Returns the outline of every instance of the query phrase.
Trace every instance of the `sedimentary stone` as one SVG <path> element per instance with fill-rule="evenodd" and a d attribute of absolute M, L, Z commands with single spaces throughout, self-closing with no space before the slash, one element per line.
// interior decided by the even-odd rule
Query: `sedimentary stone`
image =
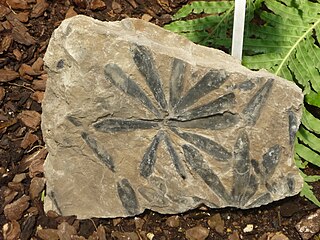
<path fill-rule="evenodd" d="M 245 68 L 230 56 L 218 50 L 195 45 L 184 38 L 142 20 L 126 19 L 119 22 L 102 22 L 83 16 L 77 16 L 64 21 L 52 36 L 44 59 L 49 76 L 43 105 L 42 130 L 49 154 L 45 163 L 45 173 L 47 184 L 46 210 L 54 210 L 64 215 L 76 215 L 80 218 L 132 216 L 149 209 L 163 213 L 178 213 L 194 208 L 203 203 L 212 208 L 231 206 L 245 209 L 262 205 L 298 193 L 302 186 L 302 180 L 293 161 L 293 147 L 294 137 L 300 123 L 302 98 L 301 91 L 292 83 L 264 71 L 253 72 Z"/>

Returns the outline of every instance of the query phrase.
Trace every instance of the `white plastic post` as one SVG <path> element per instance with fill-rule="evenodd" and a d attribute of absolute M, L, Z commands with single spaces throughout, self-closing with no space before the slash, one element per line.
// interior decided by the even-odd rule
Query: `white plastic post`
<path fill-rule="evenodd" d="M 233 29 L 232 42 L 232 46 L 231 55 L 241 61 L 242 59 L 243 40 L 244 34 L 245 11 L 246 5 L 246 0 L 235 0 L 234 20 Z"/>

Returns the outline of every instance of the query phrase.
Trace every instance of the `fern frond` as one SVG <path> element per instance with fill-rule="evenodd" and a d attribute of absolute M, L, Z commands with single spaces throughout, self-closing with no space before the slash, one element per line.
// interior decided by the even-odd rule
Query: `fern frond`
<path fill-rule="evenodd" d="M 316 118 L 309 112 L 304 108 L 303 110 L 302 121 L 303 126 L 304 126 L 310 131 L 314 132 L 318 134 L 320 134 L 320 120 Z"/>
<path fill-rule="evenodd" d="M 177 20 L 186 17 L 192 13 L 197 14 L 203 13 L 208 14 L 220 14 L 226 11 L 228 11 L 228 9 L 234 5 L 232 1 L 212 2 L 201 1 L 197 1 L 186 5 L 183 7 L 173 16 L 173 20 Z"/>
<path fill-rule="evenodd" d="M 306 180 L 303 185 L 303 187 L 300 194 L 302 196 L 304 196 L 316 205 L 320 207 L 320 201 L 317 199 L 312 190 L 314 188 L 308 184 L 307 184 Z"/>
<path fill-rule="evenodd" d="M 320 91 L 319 93 L 313 92 L 315 91 L 310 91 L 305 97 L 305 101 L 310 105 L 315 106 L 319 108 L 320 108 Z"/>
<path fill-rule="evenodd" d="M 314 43 L 315 41 L 313 37 L 314 31 L 320 27 L 320 16 L 316 13 L 312 12 L 310 8 L 314 8 L 316 4 L 308 1 L 299 1 L 295 6 L 291 6 L 292 1 L 284 0 L 267 0 L 263 2 L 271 12 L 262 11 L 260 16 L 266 23 L 261 27 L 253 26 L 250 31 L 251 39 L 245 39 L 245 49 L 254 49 L 255 52 L 259 50 L 264 54 L 274 54 L 272 55 L 264 55 L 269 57 L 268 61 L 269 70 L 280 76 L 288 78 L 289 72 L 294 75 L 295 80 L 304 88 L 305 93 L 310 92 L 309 81 L 316 91 L 320 91 L 320 79 L 319 72 L 314 66 L 314 59 L 320 58 L 319 53 L 319 47 Z M 250 65 L 254 56 L 246 56 L 243 61 L 244 65 Z M 255 64 L 255 68 L 263 68 L 263 62 L 259 65 Z M 271 48 L 270 45 L 273 45 L 276 50 Z M 269 66 L 273 60 L 273 67 Z M 319 9 L 319 4 L 317 4 Z"/>
<path fill-rule="evenodd" d="M 307 167 L 308 163 L 309 162 L 304 161 L 300 158 L 301 157 L 296 154 L 298 153 L 295 153 L 295 157 L 294 158 L 296 166 L 300 169 L 305 169 Z"/>
<path fill-rule="evenodd" d="M 318 152 L 320 153 L 320 139 L 315 135 L 306 129 L 302 126 L 297 134 L 298 139 L 306 145 Z"/>
<path fill-rule="evenodd" d="M 234 1 L 223 1 L 213 2 L 197 1 L 186 5 L 179 10 L 173 17 L 173 22 L 163 27 L 166 29 L 180 34 L 186 37 L 193 42 L 198 43 L 203 45 L 207 45 L 211 43 L 216 47 L 216 43 L 215 39 L 225 39 L 230 38 L 229 34 L 232 28 L 233 13 L 234 7 Z M 189 20 L 181 20 L 187 16 L 190 14 L 204 14 L 208 16 L 200 18 Z"/>
<path fill-rule="evenodd" d="M 302 144 L 298 144 L 295 146 L 295 150 L 298 155 L 302 158 L 311 163 L 319 167 L 320 167 L 320 155 L 309 148 L 307 147 Z"/>

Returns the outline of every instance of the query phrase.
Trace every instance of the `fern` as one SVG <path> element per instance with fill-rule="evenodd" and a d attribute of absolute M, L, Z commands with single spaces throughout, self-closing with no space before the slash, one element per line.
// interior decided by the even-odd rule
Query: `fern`
<path fill-rule="evenodd" d="M 247 0 L 247 6 L 243 65 L 255 70 L 264 68 L 277 75 L 292 81 L 302 88 L 305 95 L 305 102 L 310 106 L 320 108 L 320 37 L 320 2 L 307 0 Z M 230 51 L 232 26 L 233 20 L 234 1 L 212 1 L 208 2 L 198 1 L 185 6 L 176 13 L 173 18 L 174 21 L 164 28 L 185 36 L 195 42 L 207 46 L 219 48 Z M 297 166 L 301 169 L 306 168 L 308 163 L 320 167 L 320 120 L 309 111 L 310 107 L 304 107 L 301 126 L 298 132 L 295 147 L 295 159 Z M 302 173 L 305 181 L 301 194 L 320 207 L 320 203 L 312 191 L 312 187 L 307 183 L 320 180 L 320 176 L 308 176 Z M 257 19 L 261 20 L 262 24 L 256 24 Z M 192 15 L 193 20 L 185 20 Z M 198 15 L 203 17 L 194 18 Z"/>

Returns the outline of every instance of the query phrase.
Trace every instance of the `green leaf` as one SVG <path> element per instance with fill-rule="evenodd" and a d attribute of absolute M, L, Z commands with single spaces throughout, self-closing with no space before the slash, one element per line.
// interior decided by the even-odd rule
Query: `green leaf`
<path fill-rule="evenodd" d="M 312 149 L 318 152 L 320 152 L 320 139 L 312 133 L 303 127 L 300 127 L 300 128 L 296 135 L 299 139 L 301 141 L 306 145 L 307 145 Z"/>
<path fill-rule="evenodd" d="M 230 32 L 232 32 L 233 17 L 234 5 L 234 1 L 212 1 L 208 2 L 202 1 L 197 1 L 186 5 L 179 10 L 173 17 L 173 22 L 169 24 L 164 26 L 165 29 L 175 32 L 182 35 L 186 37 L 193 42 L 205 45 L 209 45 L 216 47 L 222 46 L 215 40 L 222 39 L 230 39 Z M 191 14 L 206 14 L 207 16 L 190 20 L 182 20 L 186 17 Z M 253 17 L 252 10 L 250 16 Z M 253 1 L 252 0 L 249 1 L 249 3 Z"/>
<path fill-rule="evenodd" d="M 313 188 L 313 187 L 309 185 L 305 182 L 304 181 L 303 187 L 300 193 L 300 196 L 303 196 L 310 200 L 312 202 L 319 207 L 320 207 L 320 201 L 317 199 L 312 190 Z"/>
<path fill-rule="evenodd" d="M 320 180 L 320 176 L 316 175 L 308 176 L 307 174 L 304 178 L 305 181 L 308 182 L 316 182 Z"/>
<path fill-rule="evenodd" d="M 266 23 L 262 26 L 258 26 L 251 24 L 249 36 L 244 42 L 244 49 L 251 52 L 260 54 L 252 56 L 246 56 L 243 60 L 243 64 L 249 67 L 253 67 L 256 69 L 265 68 L 279 76 L 284 77 L 290 80 L 294 79 L 299 85 L 303 87 L 305 93 L 309 93 L 312 87 L 316 92 L 320 91 L 320 49 L 316 44 L 314 32 L 319 33 L 320 26 L 319 3 L 311 3 L 308 1 L 298 1 L 293 4 L 291 0 L 265 0 L 264 2 L 269 11 L 261 11 L 260 16 Z M 316 7 L 319 11 L 313 11 Z"/>
<path fill-rule="evenodd" d="M 220 14 L 228 10 L 235 5 L 233 1 L 226 1 L 212 2 L 200 1 L 196 1 L 182 7 L 173 17 L 173 20 L 177 20 L 186 17 L 190 14 L 192 13 L 197 14 L 203 13 L 210 14 Z"/>
<path fill-rule="evenodd" d="M 305 97 L 306 102 L 310 105 L 312 105 L 320 108 L 320 92 L 318 93 L 313 92 L 315 91 L 310 91 Z"/>
<path fill-rule="evenodd" d="M 303 109 L 302 120 L 302 124 L 310 131 L 314 132 L 318 134 L 320 134 L 320 120 L 316 118 L 309 112 L 304 108 Z"/>
<path fill-rule="evenodd" d="M 320 155 L 309 148 L 307 147 L 302 144 L 298 144 L 295 146 L 295 150 L 298 155 L 302 158 L 311 163 L 319 167 L 320 167 Z"/>
<path fill-rule="evenodd" d="M 305 169 L 307 167 L 308 163 L 309 162 L 303 161 L 296 153 L 294 158 L 296 166 L 300 169 Z"/>

